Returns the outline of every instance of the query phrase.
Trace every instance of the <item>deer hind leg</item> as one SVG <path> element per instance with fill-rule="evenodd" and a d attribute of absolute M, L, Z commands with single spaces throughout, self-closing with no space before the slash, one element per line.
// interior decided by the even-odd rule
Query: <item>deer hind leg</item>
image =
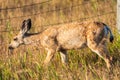
<path fill-rule="evenodd" d="M 88 45 L 88 46 L 93 52 L 97 53 L 97 55 L 101 57 L 106 63 L 108 69 L 110 69 L 111 65 L 111 62 L 112 58 L 110 56 L 105 44 L 102 43 L 102 42 L 97 45 L 96 44 L 93 40 L 92 44 Z M 91 42 L 90 41 L 90 43 L 91 43 Z"/>
<path fill-rule="evenodd" d="M 67 51 L 65 50 L 61 50 L 60 52 L 61 60 L 63 64 L 66 64 L 68 60 L 67 55 Z"/>
<path fill-rule="evenodd" d="M 50 62 L 54 55 L 56 51 L 53 49 L 47 49 L 46 47 L 47 52 L 48 50 L 46 58 L 44 61 L 44 65 L 46 65 Z"/>

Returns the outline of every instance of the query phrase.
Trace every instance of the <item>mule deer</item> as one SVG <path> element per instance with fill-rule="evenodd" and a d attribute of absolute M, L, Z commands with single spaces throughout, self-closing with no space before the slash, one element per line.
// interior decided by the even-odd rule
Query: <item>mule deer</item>
<path fill-rule="evenodd" d="M 109 27 L 105 24 L 101 22 L 87 22 L 87 21 L 82 23 L 76 22 L 68 23 L 55 26 L 50 27 L 40 33 L 36 34 L 27 32 L 30 30 L 31 26 L 31 19 L 28 19 L 23 21 L 21 29 L 19 33 L 9 45 L 9 49 L 11 50 L 18 47 L 19 46 L 23 44 L 28 45 L 26 44 L 31 44 L 35 43 L 39 41 L 42 46 L 48 51 L 47 56 L 44 62 L 44 64 L 48 64 L 53 57 L 57 50 L 58 52 L 59 50 L 61 57 L 62 63 L 65 63 L 66 65 L 67 59 L 67 50 L 74 49 L 80 49 L 86 47 L 90 48 L 90 49 L 103 59 L 106 63 L 107 67 L 110 68 L 111 64 L 111 58 L 107 49 L 106 45 L 108 32 L 110 33 L 110 39 L 109 37 L 110 42 L 113 42 L 114 37 Z"/>

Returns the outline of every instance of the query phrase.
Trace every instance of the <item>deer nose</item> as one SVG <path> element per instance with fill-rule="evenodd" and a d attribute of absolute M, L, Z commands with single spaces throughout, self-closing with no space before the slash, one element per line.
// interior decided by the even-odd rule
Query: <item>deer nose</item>
<path fill-rule="evenodd" d="M 7 47 L 11 50 L 14 49 L 12 46 Z"/>

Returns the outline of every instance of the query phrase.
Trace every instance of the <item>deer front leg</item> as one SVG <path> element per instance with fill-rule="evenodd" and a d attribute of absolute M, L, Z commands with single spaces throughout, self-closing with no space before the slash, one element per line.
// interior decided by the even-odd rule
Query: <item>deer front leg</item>
<path fill-rule="evenodd" d="M 53 57 L 55 53 L 55 50 L 51 49 L 45 49 L 48 51 L 47 54 L 46 59 L 44 61 L 44 65 L 46 65 L 50 62 Z"/>

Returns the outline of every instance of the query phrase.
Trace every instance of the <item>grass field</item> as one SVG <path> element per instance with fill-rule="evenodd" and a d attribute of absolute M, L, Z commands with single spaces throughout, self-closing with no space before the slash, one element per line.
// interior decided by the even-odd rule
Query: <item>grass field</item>
<path fill-rule="evenodd" d="M 120 36 L 117 31 L 116 26 L 116 7 L 117 1 L 115 0 L 63 0 L 65 1 L 57 0 L 50 0 L 46 2 L 46 0 L 30 0 L 26 2 L 25 0 L 0 0 L 0 12 L 0 80 L 120 80 Z M 32 27 L 31 32 L 36 32 L 41 31 L 52 25 L 49 24 L 54 24 L 58 25 L 58 23 L 64 24 L 65 23 L 73 21 L 87 21 L 85 20 L 92 21 L 100 21 L 105 23 L 110 26 L 114 35 L 115 39 L 113 43 L 108 42 L 108 47 L 110 54 L 113 58 L 113 71 L 111 74 L 108 70 L 106 66 L 105 62 L 89 49 L 87 48 L 80 50 L 69 50 L 68 53 L 69 62 L 67 66 L 62 65 L 61 61 L 60 56 L 59 54 L 56 54 L 54 58 L 51 62 L 48 67 L 41 66 L 46 56 L 46 52 L 45 50 L 38 47 L 34 47 L 29 45 L 24 45 L 14 50 L 13 54 L 9 54 L 8 47 L 8 45 L 15 35 L 17 35 L 19 29 L 20 29 L 22 21 L 27 18 L 31 18 L 32 20 Z M 45 2 L 41 4 L 36 4 L 41 2 Z M 13 9 L 8 9 L 8 8 L 12 8 Z"/>

